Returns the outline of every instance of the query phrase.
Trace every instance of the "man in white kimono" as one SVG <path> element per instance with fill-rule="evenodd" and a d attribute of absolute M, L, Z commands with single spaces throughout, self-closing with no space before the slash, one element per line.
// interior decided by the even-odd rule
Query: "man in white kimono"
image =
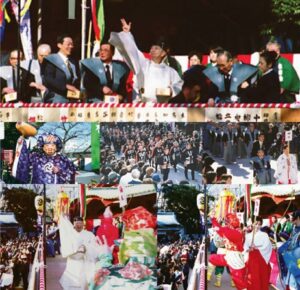
<path fill-rule="evenodd" d="M 137 47 L 134 38 L 130 31 L 131 29 L 131 23 L 127 23 L 125 19 L 121 19 L 122 27 L 123 31 L 119 33 L 112 32 L 110 38 L 109 42 L 117 48 L 130 68 L 134 73 L 134 94 L 133 98 L 135 102 L 141 101 L 157 103 L 157 96 L 166 97 L 166 100 L 177 95 L 181 90 L 183 81 L 175 70 L 162 62 L 165 56 L 164 46 L 165 46 L 164 42 L 156 43 L 151 46 L 150 53 L 151 60 L 147 59 Z"/>
<path fill-rule="evenodd" d="M 96 247 L 97 249 L 96 238 L 93 233 L 90 232 L 83 229 L 83 219 L 79 217 L 74 218 L 74 228 L 66 216 L 61 216 L 59 222 L 59 226 L 61 242 L 61 248 L 62 256 L 67 258 L 67 263 L 66 268 L 60 280 L 60 283 L 64 290 L 84 290 L 88 289 L 88 283 L 93 278 L 97 254 Z"/>

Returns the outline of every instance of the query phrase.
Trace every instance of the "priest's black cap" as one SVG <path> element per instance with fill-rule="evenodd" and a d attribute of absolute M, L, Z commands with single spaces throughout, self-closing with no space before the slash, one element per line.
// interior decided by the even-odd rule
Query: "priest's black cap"
<path fill-rule="evenodd" d="M 83 221 L 83 218 L 79 216 L 75 216 L 77 217 L 74 217 L 73 221 L 75 222 L 78 221 Z"/>
<path fill-rule="evenodd" d="M 164 50 L 166 50 L 170 49 L 170 45 L 167 39 L 163 36 L 159 37 L 156 41 L 154 41 L 153 45 L 161 46 L 160 47 Z"/>

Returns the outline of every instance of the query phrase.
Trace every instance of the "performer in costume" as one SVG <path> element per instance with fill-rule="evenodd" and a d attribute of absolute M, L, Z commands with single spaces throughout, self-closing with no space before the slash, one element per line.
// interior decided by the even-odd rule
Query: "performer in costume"
<path fill-rule="evenodd" d="M 299 77 L 296 71 L 290 62 L 285 58 L 280 56 L 280 44 L 276 41 L 269 41 L 266 46 L 267 51 L 273 51 L 277 53 L 277 57 L 274 69 L 278 74 L 280 83 L 281 91 L 281 96 L 282 102 L 295 102 L 295 94 L 299 94 L 300 86 L 300 82 Z"/>
<path fill-rule="evenodd" d="M 217 232 L 219 236 L 225 239 L 226 254 L 213 254 L 209 257 L 209 261 L 211 265 L 216 266 L 228 266 L 230 270 L 231 277 L 235 285 L 238 290 L 247 289 L 247 284 L 245 278 L 246 271 L 243 253 L 243 248 L 244 238 L 242 232 L 238 229 L 240 224 L 238 219 L 235 214 L 227 214 L 225 221 L 227 225 L 226 226 L 222 226 L 219 224 L 214 216 L 214 213 L 212 213 L 212 226 L 216 228 L 216 232 Z M 210 266 L 208 272 L 211 274 L 214 268 Z"/>
<path fill-rule="evenodd" d="M 88 102 L 97 103 L 105 101 L 104 96 L 107 95 L 115 95 L 117 99 L 116 102 L 124 102 L 126 98 L 127 94 L 126 89 L 126 82 L 130 71 L 128 67 L 124 62 L 113 60 L 113 57 L 115 49 L 111 44 L 107 43 L 102 43 L 100 47 L 99 53 L 99 57 L 95 58 L 91 58 L 85 59 L 81 61 L 81 73 L 83 85 L 87 96 Z"/>
<path fill-rule="evenodd" d="M 71 37 L 66 35 L 58 36 L 57 45 L 59 49 L 59 52 L 55 54 L 51 54 L 44 59 L 45 64 L 44 67 L 44 75 L 43 84 L 48 88 L 49 92 L 48 97 L 44 102 L 55 103 L 67 103 L 71 100 L 79 101 L 79 80 L 77 74 L 77 69 L 75 63 L 69 59 L 71 55 L 73 48 L 73 41 Z"/>
<path fill-rule="evenodd" d="M 37 143 L 37 151 L 30 151 L 30 138 L 26 138 L 26 135 L 21 136 L 18 140 L 16 148 L 16 155 L 13 166 L 13 176 L 19 181 L 23 183 L 42 184 L 58 184 L 75 183 L 75 177 L 76 169 L 73 163 L 65 156 L 59 153 L 62 148 L 62 141 L 56 134 L 46 133 L 39 136 Z M 16 125 L 22 127 L 28 124 L 20 123 Z"/>
<path fill-rule="evenodd" d="M 213 254 L 224 254 L 226 253 L 225 244 L 225 239 L 224 239 L 217 234 L 213 228 L 209 229 L 211 241 L 210 239 L 210 253 Z M 224 272 L 225 267 L 223 266 L 219 266 L 213 267 L 210 265 L 209 267 L 207 279 L 209 283 L 210 282 L 212 277 L 213 270 L 215 267 L 214 275 L 215 273 L 216 282 L 215 280 L 214 286 L 219 287 L 223 286 L 222 285 L 222 276 Z"/>
<path fill-rule="evenodd" d="M 115 226 L 113 224 L 113 215 L 111 211 L 109 205 L 105 210 L 103 214 L 103 217 L 99 218 L 101 219 L 101 224 L 98 228 L 96 234 L 96 235 L 104 244 L 103 235 L 106 239 L 107 243 L 108 246 L 112 246 L 114 245 L 114 241 L 118 239 L 119 237 L 119 229 Z"/>
<path fill-rule="evenodd" d="M 268 290 L 271 271 L 270 263 L 270 259 L 272 254 L 272 245 L 270 240 L 268 234 L 261 231 L 260 229 L 262 225 L 262 220 L 259 216 L 256 219 L 256 224 L 252 232 L 245 235 L 244 251 L 248 252 L 247 273 L 247 284 L 248 282 L 247 290 Z"/>
<path fill-rule="evenodd" d="M 165 56 L 164 47 L 165 46 L 164 42 L 156 43 L 153 44 L 150 50 L 150 54 L 151 60 L 144 57 L 143 53 L 139 51 L 132 35 L 130 31 L 131 27 L 131 23 L 127 24 L 125 19 L 121 19 L 123 32 L 117 33 L 111 33 L 109 42 L 119 50 L 128 65 L 133 71 L 135 75 L 134 87 L 135 91 L 135 101 L 157 102 L 157 95 L 162 94 L 166 97 L 171 98 L 169 97 L 176 96 L 180 91 L 183 83 L 177 72 L 172 68 L 162 62 Z"/>
<path fill-rule="evenodd" d="M 277 161 L 277 170 L 275 174 L 275 178 L 276 178 L 278 183 L 281 184 L 294 184 L 298 183 L 298 174 L 297 161 L 295 156 L 294 155 L 289 153 L 289 147 L 287 144 L 283 146 L 283 152 L 279 157 Z"/>
<path fill-rule="evenodd" d="M 59 228 L 61 241 L 61 252 L 63 257 L 67 259 L 67 263 L 66 268 L 60 280 L 60 284 L 64 290 L 86 290 L 90 281 L 92 280 L 95 272 L 96 260 L 98 254 L 96 238 L 93 234 L 94 233 L 84 230 L 83 218 L 79 217 L 74 217 L 74 227 L 69 221 L 66 216 L 61 215 L 59 224 Z"/>
<path fill-rule="evenodd" d="M 290 290 L 300 290 L 300 210 L 296 210 L 293 214 L 293 221 L 295 226 L 293 231 L 289 240 L 281 246 L 278 250 L 279 255 L 281 263 L 282 273 L 284 277 L 285 284 L 288 285 Z"/>

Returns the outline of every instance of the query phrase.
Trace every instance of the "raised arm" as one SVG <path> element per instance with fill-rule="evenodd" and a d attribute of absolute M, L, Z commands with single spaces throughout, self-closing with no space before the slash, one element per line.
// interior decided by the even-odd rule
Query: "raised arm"
<path fill-rule="evenodd" d="M 123 17 L 121 20 L 122 28 L 123 32 L 130 32 L 131 30 L 131 22 L 127 23 L 125 19 Z"/>

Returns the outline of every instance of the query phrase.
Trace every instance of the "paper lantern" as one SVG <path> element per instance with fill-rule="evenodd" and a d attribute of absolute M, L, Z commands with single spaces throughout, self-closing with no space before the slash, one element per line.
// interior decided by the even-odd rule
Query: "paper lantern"
<path fill-rule="evenodd" d="M 43 196 L 36 196 L 35 199 L 35 207 L 37 211 L 38 215 L 43 215 L 44 209 L 44 200 Z"/>
<path fill-rule="evenodd" d="M 204 211 L 205 203 L 205 197 L 203 193 L 201 193 L 197 195 L 197 206 L 200 211 Z"/>

